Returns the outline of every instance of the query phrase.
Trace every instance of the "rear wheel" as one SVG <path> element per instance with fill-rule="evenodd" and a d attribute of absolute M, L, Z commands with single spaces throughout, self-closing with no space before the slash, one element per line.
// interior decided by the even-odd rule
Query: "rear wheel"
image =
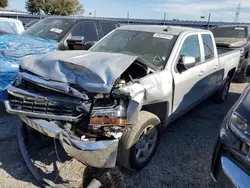
<path fill-rule="evenodd" d="M 227 77 L 224 82 L 222 86 L 215 94 L 215 102 L 217 103 L 221 103 L 225 102 L 226 98 L 227 98 L 230 86 L 231 81 L 229 77 Z"/>
<path fill-rule="evenodd" d="M 245 58 L 245 60 L 243 60 L 242 64 L 243 64 L 240 72 L 237 74 L 236 79 L 237 82 L 242 83 L 248 82 L 247 74 L 248 66 L 248 62 Z"/>
<path fill-rule="evenodd" d="M 130 169 L 139 170 L 143 168 L 149 163 L 155 152 L 157 148 L 160 135 L 160 121 L 158 117 L 151 113 L 146 111 L 141 111 L 139 114 L 138 123 L 125 130 L 119 144 L 118 157 L 118 163 L 125 168 Z"/>

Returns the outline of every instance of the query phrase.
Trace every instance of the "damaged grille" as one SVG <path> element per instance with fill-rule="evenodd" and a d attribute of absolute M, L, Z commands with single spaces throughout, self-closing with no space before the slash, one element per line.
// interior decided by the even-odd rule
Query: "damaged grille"
<path fill-rule="evenodd" d="M 12 96 L 9 98 L 10 105 L 12 109 L 25 111 L 28 112 L 47 114 L 58 115 L 76 116 L 80 115 L 80 112 L 77 111 L 76 108 L 67 106 L 66 105 L 58 104 L 55 103 L 50 101 L 40 101 L 36 99 L 25 99 Z"/>

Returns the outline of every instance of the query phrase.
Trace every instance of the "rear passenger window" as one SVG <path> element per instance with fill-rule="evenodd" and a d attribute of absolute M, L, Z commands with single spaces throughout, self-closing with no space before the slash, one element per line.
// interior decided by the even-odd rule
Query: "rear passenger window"
<path fill-rule="evenodd" d="M 180 57 L 185 56 L 190 56 L 195 57 L 196 61 L 196 63 L 200 62 L 201 60 L 200 49 L 199 40 L 197 35 L 192 35 L 188 37 L 187 37 L 184 42 L 180 53 Z"/>
<path fill-rule="evenodd" d="M 202 35 L 203 44 L 204 46 L 205 60 L 208 60 L 214 57 L 214 51 L 213 44 L 212 40 L 211 35 L 207 34 L 203 34 L 205 35 Z"/>
<path fill-rule="evenodd" d="M 116 24 L 111 22 L 101 22 L 101 25 L 105 36 L 107 34 L 116 28 Z"/>

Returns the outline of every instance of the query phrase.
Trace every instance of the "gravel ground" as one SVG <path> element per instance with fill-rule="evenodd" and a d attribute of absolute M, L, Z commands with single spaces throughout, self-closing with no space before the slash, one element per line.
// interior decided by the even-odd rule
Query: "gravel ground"
<path fill-rule="evenodd" d="M 178 120 L 172 123 L 163 133 L 161 141 L 158 150 L 149 165 L 139 172 L 129 172 L 123 169 L 118 169 L 122 175 L 127 187 L 177 187 L 210 187 L 210 164 L 214 145 L 219 133 L 219 127 L 225 115 L 230 108 L 236 101 L 247 84 L 232 84 L 227 102 L 221 105 L 215 104 L 209 99 L 204 102 Z M 16 126 L 21 123 L 16 116 L 5 114 L 3 104 L 0 108 L 0 125 L 1 129 L 0 134 L 0 187 L 39 187 L 39 185 L 32 176 L 25 164 L 19 151 L 16 135 Z M 46 160 L 46 155 L 39 153 L 36 156 L 36 161 L 41 164 Z"/>

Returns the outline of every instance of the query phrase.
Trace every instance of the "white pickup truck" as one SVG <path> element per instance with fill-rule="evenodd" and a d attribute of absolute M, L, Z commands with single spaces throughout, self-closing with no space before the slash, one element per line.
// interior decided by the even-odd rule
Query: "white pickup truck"
<path fill-rule="evenodd" d="M 21 63 L 19 76 L 14 85 L 8 88 L 9 97 L 5 102 L 6 110 L 10 113 L 18 115 L 24 123 L 36 130 L 48 136 L 59 139 L 66 153 L 87 165 L 99 168 L 113 168 L 117 162 L 128 169 L 141 169 L 150 161 L 157 147 L 161 132 L 169 123 L 183 114 L 208 97 L 214 95 L 216 102 L 223 102 L 226 98 L 232 78 L 233 78 L 240 59 L 240 50 L 217 49 L 215 43 L 213 35 L 210 31 L 182 27 L 162 26 L 123 26 L 113 31 L 97 43 L 88 51 L 66 51 L 54 52 L 44 55 L 27 57 Z"/>

